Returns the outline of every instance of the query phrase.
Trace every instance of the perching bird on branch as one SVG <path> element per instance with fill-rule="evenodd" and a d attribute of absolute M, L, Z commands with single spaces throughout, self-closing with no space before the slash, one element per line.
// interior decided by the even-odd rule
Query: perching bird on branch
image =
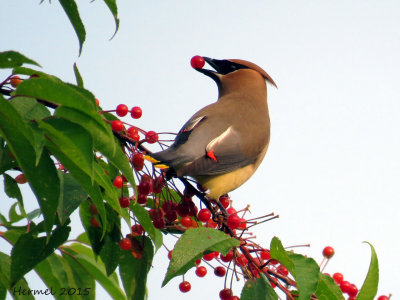
<path fill-rule="evenodd" d="M 173 144 L 167 150 L 151 154 L 151 161 L 157 166 L 168 169 L 168 174 L 179 177 L 190 176 L 207 189 L 207 196 L 214 199 L 237 188 L 250 178 L 259 166 L 265 155 L 268 148 L 270 137 L 270 121 L 267 100 L 267 90 L 266 81 L 277 87 L 271 77 L 261 68 L 253 63 L 243 60 L 237 59 L 219 60 L 206 57 L 195 56 L 192 60 L 192 66 L 198 71 L 212 78 L 217 84 L 219 92 L 218 101 L 203 108 L 193 115 L 184 125 L 177 135 Z M 214 70 L 202 69 L 205 60 Z"/>

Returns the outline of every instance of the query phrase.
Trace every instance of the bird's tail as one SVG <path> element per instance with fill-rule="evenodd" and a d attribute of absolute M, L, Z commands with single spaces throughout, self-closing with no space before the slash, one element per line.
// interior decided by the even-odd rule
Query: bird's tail
<path fill-rule="evenodd" d="M 144 158 L 145 159 L 150 162 L 154 165 L 154 167 L 162 169 L 168 169 L 169 167 L 169 166 L 156 159 L 150 155 L 145 155 Z"/>

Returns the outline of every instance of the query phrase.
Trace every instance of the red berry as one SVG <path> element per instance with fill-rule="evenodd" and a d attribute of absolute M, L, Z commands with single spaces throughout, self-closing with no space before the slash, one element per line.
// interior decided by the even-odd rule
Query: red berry
<path fill-rule="evenodd" d="M 236 209 L 235 209 L 232 207 L 231 207 L 227 209 L 227 213 L 230 215 L 235 214 L 237 213 Z"/>
<path fill-rule="evenodd" d="M 203 277 L 207 274 L 207 270 L 206 267 L 202 266 L 200 266 L 196 268 L 195 274 L 199 277 Z"/>
<path fill-rule="evenodd" d="M 348 290 L 348 292 L 347 292 L 350 297 L 355 297 L 358 293 L 358 288 L 355 286 L 357 285 L 351 284 Z"/>
<path fill-rule="evenodd" d="M 135 141 L 139 141 L 140 139 L 140 137 L 138 131 L 136 127 L 131 126 L 131 127 L 128 128 L 127 132 L 129 137 Z"/>
<path fill-rule="evenodd" d="M 224 289 L 219 292 L 219 296 L 221 300 L 229 300 L 232 294 L 232 291 L 228 288 L 226 288 Z"/>
<path fill-rule="evenodd" d="M 116 176 L 114 180 L 113 185 L 117 188 L 122 188 L 123 184 L 123 180 L 121 176 Z"/>
<path fill-rule="evenodd" d="M 229 197 L 225 196 L 221 196 L 219 199 L 220 202 L 224 208 L 227 208 L 229 205 L 230 204 Z"/>
<path fill-rule="evenodd" d="M 136 171 L 141 171 L 143 169 L 144 165 L 144 158 L 142 153 L 135 153 L 131 159 L 132 164 Z"/>
<path fill-rule="evenodd" d="M 334 249 L 332 247 L 328 246 L 324 248 L 322 254 L 323 252 L 323 256 L 329 259 L 334 255 Z"/>
<path fill-rule="evenodd" d="M 153 192 L 157 194 L 161 193 L 162 189 L 163 188 L 165 183 L 164 182 L 164 178 L 161 176 L 156 177 L 153 181 Z"/>
<path fill-rule="evenodd" d="M 131 113 L 132 118 L 137 119 L 139 119 L 142 115 L 142 109 L 140 107 L 136 106 L 132 108 Z"/>
<path fill-rule="evenodd" d="M 282 275 L 285 276 L 287 276 L 289 273 L 288 269 L 284 266 L 283 265 L 279 265 L 277 268 L 277 272 Z"/>
<path fill-rule="evenodd" d="M 123 130 L 124 126 L 122 122 L 119 120 L 114 120 L 112 121 L 111 122 L 112 130 L 117 131 L 119 131 Z"/>
<path fill-rule="evenodd" d="M 140 183 L 137 188 L 138 188 L 138 192 L 141 194 L 147 195 L 152 192 L 152 182 L 151 178 L 146 176 L 142 176 L 141 182 Z"/>
<path fill-rule="evenodd" d="M 247 224 L 245 219 L 244 218 L 240 218 L 240 222 L 238 228 L 238 229 L 243 230 L 245 230 L 247 228 Z"/>
<path fill-rule="evenodd" d="M 184 293 L 189 292 L 191 288 L 191 284 L 187 281 L 184 281 L 180 283 L 179 286 L 180 291 Z"/>
<path fill-rule="evenodd" d="M 120 197 L 119 200 L 120 205 L 122 208 L 126 208 L 129 207 L 130 203 L 130 199 L 128 197 L 122 196 L 124 197 Z"/>
<path fill-rule="evenodd" d="M 210 253 L 203 255 L 203 259 L 207 261 L 210 261 L 214 259 L 215 257 L 215 253 L 213 252 L 211 253 Z"/>
<path fill-rule="evenodd" d="M 97 215 L 98 213 L 97 207 L 92 203 L 91 203 L 89 207 L 89 212 L 93 215 Z"/>
<path fill-rule="evenodd" d="M 239 300 L 241 299 L 237 296 L 232 296 L 227 300 Z"/>
<path fill-rule="evenodd" d="M 261 259 L 265 260 L 269 260 L 271 257 L 270 253 L 268 252 L 270 251 L 261 251 L 260 254 Z"/>
<path fill-rule="evenodd" d="M 379 296 L 377 300 L 389 300 L 389 297 L 385 295 L 380 295 L 382 296 Z"/>
<path fill-rule="evenodd" d="M 277 260 L 273 259 L 268 262 L 272 265 L 275 265 L 279 263 Z"/>
<path fill-rule="evenodd" d="M 25 184 L 27 181 L 24 174 L 20 174 L 18 175 L 13 179 L 19 184 Z"/>
<path fill-rule="evenodd" d="M 149 131 L 147 132 L 145 137 L 147 142 L 151 144 L 156 143 L 158 140 L 158 134 L 154 131 Z"/>
<path fill-rule="evenodd" d="M 170 222 L 172 222 L 176 220 L 178 215 L 177 214 L 176 210 L 170 209 L 165 212 L 165 218 Z"/>
<path fill-rule="evenodd" d="M 231 216 L 230 214 L 227 220 L 227 226 L 231 229 L 237 229 L 239 227 L 240 223 L 240 219 L 236 214 L 232 214 Z"/>
<path fill-rule="evenodd" d="M 340 285 L 340 289 L 341 289 L 343 293 L 348 293 L 349 289 L 350 291 L 351 286 L 350 282 L 346 281 L 342 281 Z"/>
<path fill-rule="evenodd" d="M 192 67 L 196 69 L 200 69 L 204 67 L 205 63 L 205 62 L 204 58 L 198 55 L 192 57 L 190 62 Z"/>
<path fill-rule="evenodd" d="M 119 104 L 116 109 L 116 114 L 121 117 L 122 117 L 126 116 L 129 110 L 127 105 L 123 104 Z"/>
<path fill-rule="evenodd" d="M 216 228 L 218 224 L 212 220 L 209 220 L 207 223 L 207 227 L 212 228 Z"/>
<path fill-rule="evenodd" d="M 202 260 L 201 259 L 197 259 L 195 262 L 195 264 L 196 266 L 200 264 Z"/>
<path fill-rule="evenodd" d="M 137 200 L 138 203 L 143 205 L 146 204 L 147 204 L 147 195 L 141 194 L 139 194 Z"/>
<path fill-rule="evenodd" d="M 340 273 L 334 273 L 332 277 L 337 284 L 340 284 L 343 280 L 344 276 Z"/>
<path fill-rule="evenodd" d="M 120 248 L 123 250 L 130 250 L 132 246 L 131 242 L 129 238 L 124 238 L 120 240 Z"/>
<path fill-rule="evenodd" d="M 96 98 L 95 97 L 96 106 L 99 106 L 99 100 Z"/>
<path fill-rule="evenodd" d="M 244 266 L 248 264 L 248 261 L 246 257 L 242 254 L 240 256 L 236 258 L 236 264 L 240 266 Z"/>
<path fill-rule="evenodd" d="M 210 210 L 209 210 L 205 208 L 206 209 L 201 209 L 198 214 L 198 217 L 199 221 L 203 222 L 207 222 L 210 218 L 211 217 L 211 213 Z"/>
<path fill-rule="evenodd" d="M 180 221 L 183 226 L 187 227 L 191 227 L 192 223 L 192 219 L 189 217 L 185 217 L 181 218 L 181 221 Z"/>
<path fill-rule="evenodd" d="M 92 217 L 90 221 L 90 223 L 92 227 L 99 228 L 100 226 L 100 225 L 95 217 Z"/>
<path fill-rule="evenodd" d="M 134 224 L 136 225 L 132 225 L 131 229 L 132 235 L 136 236 L 138 235 L 142 235 L 144 231 L 144 228 L 139 224 Z"/>
<path fill-rule="evenodd" d="M 168 253 L 168 257 L 170 261 L 172 258 L 172 251 L 171 249 Z"/>
<path fill-rule="evenodd" d="M 184 201 L 183 201 L 179 203 L 177 207 L 177 214 L 178 212 L 179 216 L 184 217 L 188 216 L 190 212 L 190 210 L 189 206 L 184 203 Z"/>
<path fill-rule="evenodd" d="M 164 212 L 159 208 L 153 208 L 155 209 L 150 209 L 149 211 L 149 215 L 152 220 L 163 218 L 164 214 Z"/>
<path fill-rule="evenodd" d="M 225 268 L 221 266 L 217 266 L 214 270 L 214 274 L 219 277 L 224 277 L 226 273 L 226 269 Z"/>
<path fill-rule="evenodd" d="M 223 262 L 230 262 L 233 258 L 233 251 L 231 250 L 226 254 L 228 255 L 223 256 L 221 253 L 220 258 Z"/>
<path fill-rule="evenodd" d="M 15 89 L 22 81 L 19 76 L 15 75 L 11 77 L 10 79 L 10 83 Z"/>
<path fill-rule="evenodd" d="M 157 219 L 153 220 L 153 224 L 155 228 L 160 229 L 164 228 L 165 227 L 165 223 L 164 219 L 160 218 L 161 219 Z"/>

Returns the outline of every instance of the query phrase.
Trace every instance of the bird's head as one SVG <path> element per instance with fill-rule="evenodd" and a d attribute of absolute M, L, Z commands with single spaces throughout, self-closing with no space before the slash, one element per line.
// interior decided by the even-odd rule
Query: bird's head
<path fill-rule="evenodd" d="M 258 79 L 256 78 L 265 80 L 274 86 L 277 87 L 273 80 L 262 68 L 255 64 L 251 62 L 239 59 L 227 59 L 221 60 L 204 57 L 204 59 L 214 70 L 207 69 L 203 68 L 196 68 L 196 70 L 208 76 L 214 80 L 217 84 L 220 90 L 226 85 L 235 85 L 241 81 L 248 80 L 253 82 Z"/>

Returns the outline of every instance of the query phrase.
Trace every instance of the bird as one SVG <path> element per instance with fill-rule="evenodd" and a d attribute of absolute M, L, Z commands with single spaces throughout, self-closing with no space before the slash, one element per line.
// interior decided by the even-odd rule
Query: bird
<path fill-rule="evenodd" d="M 259 66 L 251 62 L 240 59 L 214 59 L 207 57 L 202 57 L 214 70 L 203 68 L 194 68 L 198 71 L 214 80 L 218 88 L 218 98 L 216 102 L 208 105 L 198 111 L 183 125 L 171 146 L 165 150 L 150 155 L 150 160 L 156 167 L 168 168 L 167 173 L 171 177 L 190 177 L 196 180 L 206 191 L 206 195 L 213 200 L 238 188 L 252 176 L 262 161 L 268 149 L 270 138 L 270 121 L 267 100 L 267 82 L 277 87 L 272 78 Z"/>

